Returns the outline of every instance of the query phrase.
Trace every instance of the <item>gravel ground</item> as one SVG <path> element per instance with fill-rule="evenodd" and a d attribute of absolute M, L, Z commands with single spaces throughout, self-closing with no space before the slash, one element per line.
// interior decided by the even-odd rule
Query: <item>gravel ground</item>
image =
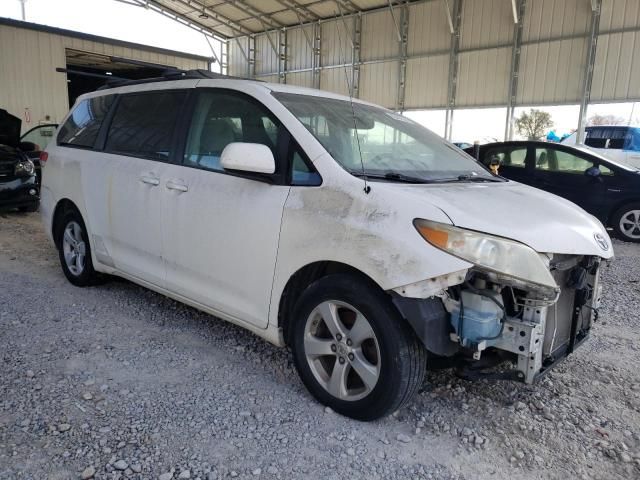
<path fill-rule="evenodd" d="M 451 371 L 430 372 L 420 393 L 410 405 L 385 420 L 365 424 L 339 416 L 315 402 L 298 380 L 289 351 L 274 347 L 243 330 L 120 279 L 89 289 L 77 289 L 64 280 L 55 251 L 46 241 L 37 215 L 3 214 L 0 223 L 0 479 L 65 479 L 92 478 L 113 479 L 321 478 L 536 479 L 640 479 L 640 370 L 638 366 L 638 313 L 640 309 L 640 246 L 615 242 L 617 260 L 604 271 L 604 305 L 592 339 L 536 386 L 490 381 L 469 382 L 455 377 Z"/>

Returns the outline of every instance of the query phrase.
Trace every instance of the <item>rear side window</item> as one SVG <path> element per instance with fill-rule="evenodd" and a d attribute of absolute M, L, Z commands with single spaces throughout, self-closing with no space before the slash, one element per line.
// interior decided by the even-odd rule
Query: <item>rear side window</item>
<path fill-rule="evenodd" d="M 114 95 L 107 95 L 84 100 L 76 106 L 69 117 L 60 129 L 57 139 L 58 145 L 63 145 L 80 147 L 85 148 L 93 148 L 103 121 L 114 99 Z"/>
<path fill-rule="evenodd" d="M 111 153 L 133 156 L 162 161 L 168 161 L 170 157 L 174 129 L 180 109 L 186 98 L 186 93 L 181 91 L 163 91 L 122 96 L 119 101 L 113 119 L 109 128 L 105 150 Z"/>
<path fill-rule="evenodd" d="M 625 127 L 590 127 L 586 132 L 585 145 L 593 148 L 610 149 L 624 149 L 629 135 L 629 129 Z"/>
<path fill-rule="evenodd" d="M 527 147 L 502 147 L 488 150 L 484 158 L 483 163 L 488 166 L 492 164 L 498 162 L 499 165 L 506 167 L 524 168 L 526 159 L 527 151 Z"/>

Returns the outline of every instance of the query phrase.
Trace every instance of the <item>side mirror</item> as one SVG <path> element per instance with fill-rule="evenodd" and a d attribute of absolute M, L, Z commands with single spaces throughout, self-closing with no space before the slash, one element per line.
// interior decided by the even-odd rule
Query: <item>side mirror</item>
<path fill-rule="evenodd" d="M 262 144 L 238 142 L 234 142 L 227 145 L 222 152 L 220 159 L 222 167 L 226 170 L 231 170 L 258 173 L 273 174 L 275 171 L 275 162 L 274 157 L 270 149 L 266 146 Z"/>
<path fill-rule="evenodd" d="M 596 178 L 600 176 L 601 175 L 601 171 L 599 170 L 598 166 L 592 166 L 585 171 L 585 175 L 592 178 Z"/>

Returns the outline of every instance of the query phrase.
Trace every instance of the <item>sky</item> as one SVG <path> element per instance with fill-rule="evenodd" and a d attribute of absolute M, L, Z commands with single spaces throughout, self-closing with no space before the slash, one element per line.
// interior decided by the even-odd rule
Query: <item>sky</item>
<path fill-rule="evenodd" d="M 148 45 L 211 57 L 212 53 L 204 35 L 192 29 L 151 10 L 122 3 L 115 0 L 26 0 L 26 21 Z M 7 17 L 21 20 L 21 4 L 19 0 L 0 0 L 0 17 Z"/>
<path fill-rule="evenodd" d="M 26 0 L 26 20 L 32 22 L 164 48 L 211 57 L 212 52 L 203 35 L 153 11 L 112 0 Z M 506 108 L 459 110 L 455 110 L 452 140 L 473 143 L 476 139 L 482 142 L 504 139 Z M 555 131 L 560 135 L 571 131 L 577 127 L 578 117 L 578 105 L 536 107 L 551 113 Z M 636 124 L 640 123 L 640 102 L 639 103 L 589 105 L 587 116 L 595 114 L 607 115 L 611 114 L 627 119 Z M 440 135 L 444 135 L 445 117 L 444 109 L 431 111 L 406 112 L 407 115 Z M 21 19 L 21 6 L 19 0 L 0 0 L 0 16 Z M 528 107 L 516 108 L 516 117 Z"/>

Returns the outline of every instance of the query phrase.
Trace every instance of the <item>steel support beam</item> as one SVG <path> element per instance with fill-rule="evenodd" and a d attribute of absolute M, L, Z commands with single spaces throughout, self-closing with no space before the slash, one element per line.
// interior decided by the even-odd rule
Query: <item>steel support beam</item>
<path fill-rule="evenodd" d="M 313 49 L 312 53 L 313 57 L 312 63 L 313 81 L 313 87 L 320 90 L 321 54 L 322 32 L 321 24 L 318 22 L 313 25 Z"/>
<path fill-rule="evenodd" d="M 452 140 L 453 117 L 455 106 L 458 75 L 460 32 L 462 9 L 462 0 L 454 0 L 452 18 L 454 32 L 451 37 L 449 60 L 448 90 L 447 99 L 447 105 L 445 121 L 445 138 L 450 141 Z"/>
<path fill-rule="evenodd" d="M 599 32 L 600 20 L 601 14 L 602 0 L 591 0 L 591 18 L 589 42 L 587 53 L 586 62 L 583 77 L 583 81 L 581 95 L 576 143 L 580 144 L 584 143 L 585 135 L 585 128 L 587 120 L 586 116 L 590 98 L 592 82 Z"/>
<path fill-rule="evenodd" d="M 513 12 L 514 18 L 514 28 L 512 54 L 511 63 L 510 78 L 507 103 L 507 112 L 505 130 L 505 141 L 512 140 L 514 132 L 514 114 L 517 97 L 518 82 L 519 78 L 521 51 L 522 47 L 522 39 L 524 18 L 527 0 L 513 0 L 517 3 Z"/>
<path fill-rule="evenodd" d="M 362 15 L 358 14 L 353 17 L 352 42 L 352 60 L 351 65 L 352 69 L 351 94 L 354 98 L 359 98 L 360 75 L 361 59 L 361 46 L 362 24 Z"/>
<path fill-rule="evenodd" d="M 238 23 L 208 7 L 203 2 L 204 0 L 197 1 L 193 0 L 172 0 L 175 2 L 185 7 L 193 9 L 192 12 L 201 12 L 219 23 L 227 27 L 233 31 L 238 35 L 248 35 L 254 33 Z M 155 0 L 143 0 L 149 5 L 154 4 L 162 8 L 164 6 Z M 195 21 L 190 19 L 190 21 L 196 22 Z"/>
<path fill-rule="evenodd" d="M 249 60 L 247 67 L 247 78 L 255 78 L 256 70 L 256 43 L 254 34 L 247 37 L 247 42 L 248 46 L 247 51 Z"/>
<path fill-rule="evenodd" d="M 397 111 L 402 112 L 404 111 L 406 90 L 406 70 L 407 64 L 408 42 L 409 16 L 409 8 L 408 3 L 405 3 L 400 6 L 400 19 L 398 27 L 398 31 L 400 39 L 399 44 L 399 62 L 398 83 L 397 106 Z"/>
<path fill-rule="evenodd" d="M 287 69 L 287 29 L 282 29 L 278 31 L 278 83 L 287 83 L 286 79 Z"/>

